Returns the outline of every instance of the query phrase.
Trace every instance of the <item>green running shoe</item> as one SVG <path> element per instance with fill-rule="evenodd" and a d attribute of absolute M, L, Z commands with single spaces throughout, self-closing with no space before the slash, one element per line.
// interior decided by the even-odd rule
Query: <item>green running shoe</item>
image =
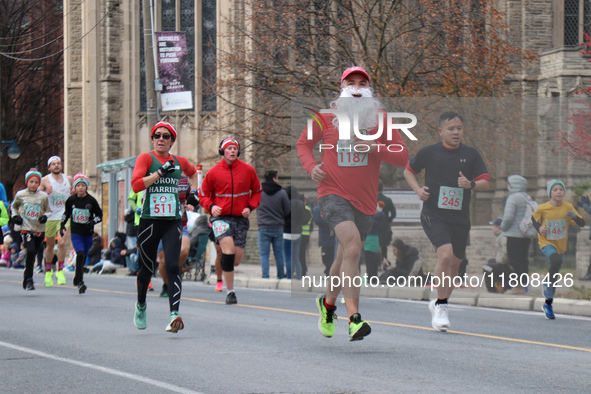
<path fill-rule="evenodd" d="M 60 285 L 66 285 L 67 282 L 66 281 L 65 274 L 64 276 L 63 270 L 60 270 L 56 271 L 57 284 Z"/>
<path fill-rule="evenodd" d="M 371 329 L 370 325 L 366 322 L 362 320 L 360 314 L 356 313 L 357 314 L 352 315 L 349 324 L 349 331 L 350 341 L 363 340 L 365 336 L 369 335 L 371 333 Z"/>
<path fill-rule="evenodd" d="M 44 283 L 45 287 L 52 287 L 53 285 L 53 270 L 46 272 Z"/>
<path fill-rule="evenodd" d="M 169 332 L 176 333 L 184 328 L 184 324 L 182 319 L 178 312 L 176 311 L 172 311 L 170 316 L 170 320 L 168 326 L 166 327 L 166 331 Z"/>
<path fill-rule="evenodd" d="M 146 310 L 147 305 L 140 306 L 140 304 L 136 302 L 136 305 L 134 319 L 134 324 L 137 328 L 141 330 L 145 329 L 147 325 Z"/>
<path fill-rule="evenodd" d="M 318 327 L 320 331 L 324 336 L 329 338 L 333 336 L 335 331 L 334 322 L 337 318 L 337 316 L 334 312 L 336 311 L 336 306 L 333 308 L 327 308 L 324 303 L 325 299 L 324 295 L 317 297 L 316 303 L 320 316 L 319 315 Z"/>

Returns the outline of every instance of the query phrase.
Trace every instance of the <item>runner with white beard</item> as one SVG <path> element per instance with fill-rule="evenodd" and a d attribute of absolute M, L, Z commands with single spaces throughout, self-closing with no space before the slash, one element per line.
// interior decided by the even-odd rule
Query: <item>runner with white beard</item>
<path fill-rule="evenodd" d="M 380 101 L 372 97 L 369 74 L 362 67 L 351 67 L 344 71 L 341 78 L 341 96 L 332 104 L 333 108 L 346 113 L 350 121 L 350 139 L 339 140 L 339 128 L 337 116 L 333 114 L 321 114 L 329 128 L 324 130 L 318 124 L 313 124 L 312 137 L 308 137 L 308 130 L 304 130 L 297 143 L 297 150 L 303 167 L 318 185 L 318 207 L 339 241 L 336 259 L 331 267 L 329 285 L 326 294 L 317 298 L 317 306 L 320 314 L 319 329 L 326 338 L 334 335 L 334 323 L 337 298 L 342 289 L 349 318 L 349 341 L 360 340 L 371 333 L 370 325 L 361 319 L 359 312 L 359 277 L 359 257 L 373 220 L 376 208 L 380 165 L 382 161 L 402 167 L 408 163 L 408 152 L 398 131 L 393 129 L 391 139 L 387 139 L 386 127 L 387 115 L 380 109 Z M 354 134 L 356 113 L 360 134 L 373 135 L 379 133 L 378 127 L 381 122 L 384 130 L 376 140 L 363 141 Z M 314 148 L 320 140 L 322 156 L 320 165 L 314 158 Z M 335 277 L 339 277 L 341 281 L 338 286 Z M 383 124 L 378 118 L 383 117 Z"/>

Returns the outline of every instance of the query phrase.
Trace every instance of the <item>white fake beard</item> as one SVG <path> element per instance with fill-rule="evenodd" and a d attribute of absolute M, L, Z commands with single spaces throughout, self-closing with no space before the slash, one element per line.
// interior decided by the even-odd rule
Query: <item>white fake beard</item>
<path fill-rule="evenodd" d="M 358 127 L 361 132 L 365 134 L 377 126 L 378 122 L 378 111 L 381 106 L 380 101 L 372 97 L 372 92 L 370 88 L 365 88 L 357 89 L 349 86 L 343 89 L 339 98 L 331 103 L 331 106 L 345 112 L 349 117 L 351 124 L 351 139 L 354 134 L 353 128 L 355 112 L 358 114 Z M 337 126 L 338 121 L 335 116 L 333 123 Z M 353 94 L 361 94 L 362 97 L 354 97 Z"/>

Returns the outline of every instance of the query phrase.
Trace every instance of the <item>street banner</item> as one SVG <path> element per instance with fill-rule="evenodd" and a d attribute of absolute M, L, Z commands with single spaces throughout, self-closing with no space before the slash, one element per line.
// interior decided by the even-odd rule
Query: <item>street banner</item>
<path fill-rule="evenodd" d="M 185 32 L 156 32 L 158 69 L 163 88 L 161 96 L 162 111 L 170 111 L 186 109 L 193 109 L 191 76 L 187 54 L 186 37 Z"/>

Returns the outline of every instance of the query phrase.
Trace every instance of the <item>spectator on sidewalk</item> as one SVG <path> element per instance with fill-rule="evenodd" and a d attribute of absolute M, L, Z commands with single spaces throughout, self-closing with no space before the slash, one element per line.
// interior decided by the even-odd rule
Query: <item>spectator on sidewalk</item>
<path fill-rule="evenodd" d="M 304 204 L 304 208 L 308 211 L 309 219 L 306 223 L 302 225 L 302 232 L 300 245 L 299 256 L 300 263 L 302 272 L 302 276 L 306 275 L 308 270 L 307 265 L 307 252 L 309 243 L 310 235 L 313 230 L 312 207 L 308 203 L 307 196 L 303 195 Z"/>
<path fill-rule="evenodd" d="M 383 184 L 380 182 L 378 186 L 378 202 L 382 202 L 385 204 L 383 208 L 383 212 L 385 215 L 385 219 L 381 226 L 379 230 L 379 241 L 381 252 L 381 258 L 387 261 L 388 257 L 388 248 L 392 240 L 392 235 L 393 235 L 391 227 L 392 222 L 396 216 L 396 210 L 394 205 L 391 199 L 383 194 Z"/>
<path fill-rule="evenodd" d="M 125 242 L 127 236 L 123 233 L 117 232 L 109 244 L 109 247 L 100 261 L 92 267 L 91 272 L 98 272 L 100 275 L 104 272 L 111 272 L 117 270 L 115 269 L 125 267 L 125 255 L 121 252 L 127 249 Z"/>
<path fill-rule="evenodd" d="M 580 200 L 576 202 L 578 206 L 584 209 L 587 213 L 591 214 L 591 202 L 588 196 L 582 196 Z M 580 280 L 587 281 L 591 281 L 591 257 L 590 260 L 587 270 L 586 275 L 581 278 Z M 591 241 L 591 231 L 590 229 L 589 238 Z"/>
<path fill-rule="evenodd" d="M 504 293 L 506 289 L 506 285 L 509 280 L 509 275 L 514 272 L 510 265 L 507 250 L 507 239 L 501 231 L 503 219 L 502 217 L 498 217 L 494 222 L 490 222 L 495 238 L 495 246 L 496 254 L 495 258 L 489 260 L 483 267 L 483 271 L 487 274 L 485 278 L 485 284 L 489 292 L 496 293 Z"/>
<path fill-rule="evenodd" d="M 264 175 L 265 181 L 261 184 L 263 191 L 261 195 L 261 201 L 258 209 L 257 216 L 259 250 L 261 258 L 262 278 L 269 278 L 269 262 L 271 245 L 272 245 L 277 268 L 277 276 L 279 280 L 285 277 L 285 262 L 283 254 L 283 230 L 285 222 L 285 218 L 290 212 L 290 202 L 286 191 L 277 183 L 278 179 L 278 174 L 277 170 L 267 170 Z"/>
<path fill-rule="evenodd" d="M 418 250 L 414 247 L 410 245 L 406 245 L 401 239 L 395 239 L 392 244 L 392 249 L 393 253 L 396 257 L 396 262 L 395 266 L 390 265 L 386 269 L 380 276 L 380 283 L 388 283 L 388 278 L 408 277 L 412 275 L 423 275 L 422 268 Z M 395 283 L 390 280 L 389 283 Z"/>
<path fill-rule="evenodd" d="M 301 267 L 299 259 L 299 251 L 301 239 L 302 225 L 309 221 L 309 213 L 305 208 L 303 198 L 294 185 L 288 185 L 285 189 L 290 200 L 291 206 L 291 210 L 289 215 L 285 219 L 283 238 L 284 256 L 286 263 L 286 275 L 287 279 L 301 279 Z"/>
<path fill-rule="evenodd" d="M 321 249 L 321 254 L 322 262 L 325 267 L 324 271 L 324 275 L 328 276 L 330 274 L 330 270 L 335 257 L 336 240 L 334 234 L 331 234 L 330 226 L 326 220 L 322 215 L 318 206 L 313 208 L 313 218 L 314 222 L 318 227 L 318 245 Z"/>
<path fill-rule="evenodd" d="M 93 237 L 92 244 L 89 250 L 87 258 L 87 265 L 92 266 L 100 261 L 101 257 L 102 249 L 102 237 L 96 232 L 94 232 Z"/>
<path fill-rule="evenodd" d="M 528 200 L 531 198 L 526 192 L 527 184 L 527 180 L 523 177 L 519 175 L 512 175 L 507 178 L 509 194 L 503 212 L 503 219 L 501 227 L 502 233 L 506 238 L 508 263 L 519 278 L 524 274 L 529 274 L 529 267 L 528 254 L 530 243 L 530 239 L 525 236 L 520 229 L 519 225 L 525 214 Z M 525 294 L 526 290 L 523 286 L 517 286 L 512 289 L 507 291 L 507 294 Z"/>

